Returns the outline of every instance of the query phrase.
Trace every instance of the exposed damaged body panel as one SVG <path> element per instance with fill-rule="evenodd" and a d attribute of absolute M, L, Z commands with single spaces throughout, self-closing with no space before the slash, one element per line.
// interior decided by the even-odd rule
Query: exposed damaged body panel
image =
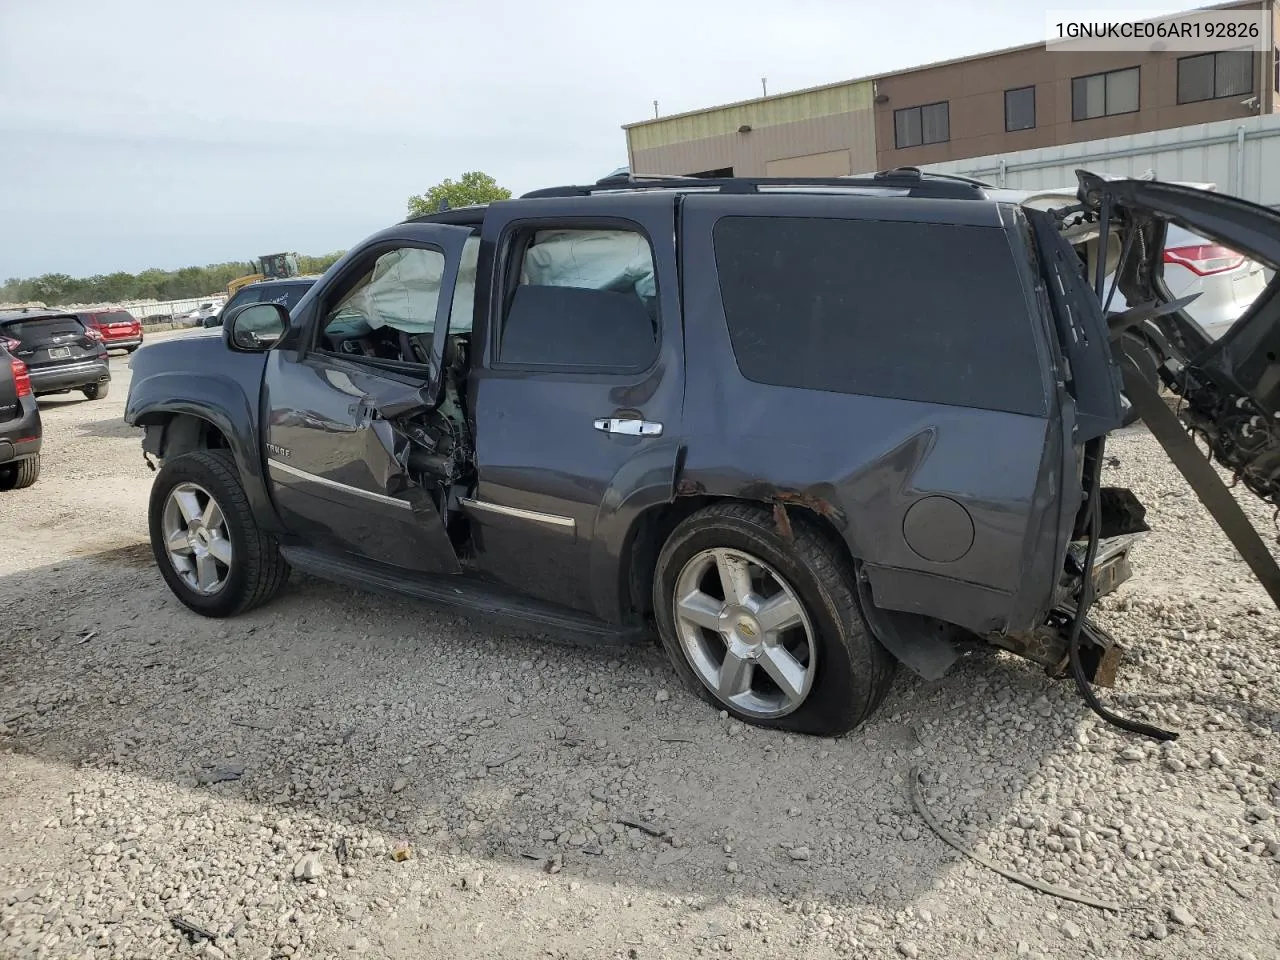
<path fill-rule="evenodd" d="M 1243 486 L 1268 503 L 1280 506 L 1280 304 L 1280 280 L 1275 275 L 1242 317 L 1215 341 L 1185 311 L 1186 301 L 1175 299 L 1164 284 L 1162 251 L 1168 226 L 1173 223 L 1274 269 L 1280 266 L 1280 213 L 1243 200 L 1177 184 L 1140 180 L 1107 180 L 1080 170 L 1079 206 L 1066 215 L 1095 225 L 1096 246 L 1108 246 L 1118 287 L 1135 307 L 1111 319 L 1113 337 L 1125 337 L 1126 389 L 1173 461 L 1275 601 L 1280 606 L 1280 568 L 1217 475 L 1208 468 L 1184 430 L 1204 439 L 1212 454 Z M 1182 399 L 1177 416 L 1165 409 L 1152 384 L 1141 375 L 1144 368 L 1156 370 L 1162 384 Z"/>

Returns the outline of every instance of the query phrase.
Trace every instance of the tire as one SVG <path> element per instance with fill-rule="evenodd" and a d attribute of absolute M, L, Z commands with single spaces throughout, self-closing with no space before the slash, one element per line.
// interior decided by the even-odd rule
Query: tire
<path fill-rule="evenodd" d="M 897 660 L 873 637 L 860 609 L 853 566 L 814 521 L 796 513 L 790 514 L 791 539 L 779 534 L 771 510 L 754 504 L 724 501 L 701 510 L 679 524 L 658 553 L 652 598 L 661 642 L 684 684 L 707 702 L 752 725 L 832 737 L 855 729 L 880 705 L 890 689 Z M 702 678 L 719 669 L 723 681 L 725 659 L 715 661 L 717 648 L 727 660 L 730 643 L 715 627 L 693 626 L 675 610 L 677 596 L 687 596 L 694 580 L 713 602 L 722 603 L 726 591 L 715 597 L 722 555 L 735 565 L 747 556 L 760 562 L 750 568 L 764 575 L 758 584 L 753 576 L 751 589 L 767 590 L 770 583 L 781 588 L 771 599 L 785 595 L 791 607 L 800 609 L 800 623 L 780 635 L 782 644 L 794 647 L 787 670 L 803 669 L 805 683 L 791 682 L 792 697 L 772 678 L 777 674 L 776 651 L 778 639 L 752 614 L 763 594 L 720 614 L 715 622 L 728 627 L 736 645 L 757 637 L 738 648 L 754 659 L 747 691 L 730 701 Z M 715 565 L 698 578 L 711 550 Z M 702 616 L 710 622 L 714 605 Z"/>
<path fill-rule="evenodd" d="M 42 468 L 39 454 L 4 468 L 0 468 L 0 490 L 7 490 L 20 489 L 32 486 L 39 477 Z"/>
<path fill-rule="evenodd" d="M 84 387 L 82 391 L 88 400 L 98 400 L 106 398 L 109 392 L 109 385 L 110 381 L 100 381 L 100 382 Z"/>
<path fill-rule="evenodd" d="M 155 478 L 149 504 L 149 530 L 154 556 L 163 578 L 180 601 L 195 612 L 214 618 L 235 616 L 269 601 L 285 586 L 290 571 L 274 539 L 257 526 L 231 453 L 225 450 L 199 450 L 165 462 Z M 195 553 L 202 536 L 198 528 L 191 535 L 198 542 L 191 544 L 190 569 L 180 573 L 176 559 L 172 559 L 166 541 L 166 523 L 186 514 L 179 503 L 188 503 L 185 493 L 194 493 L 206 519 L 210 517 L 201 493 L 216 503 L 223 522 L 219 525 L 211 523 L 204 533 L 204 558 Z M 206 593 L 186 577 L 199 579 L 204 569 L 199 562 L 215 553 L 214 544 L 230 543 L 230 561 L 213 564 L 220 584 Z M 184 494 L 171 501 L 170 493 Z"/>

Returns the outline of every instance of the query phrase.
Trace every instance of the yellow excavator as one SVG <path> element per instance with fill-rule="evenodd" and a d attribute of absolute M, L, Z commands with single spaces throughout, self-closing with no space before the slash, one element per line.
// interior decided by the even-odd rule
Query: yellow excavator
<path fill-rule="evenodd" d="M 296 253 L 274 253 L 261 256 L 250 263 L 256 272 L 233 280 L 227 284 L 226 291 L 229 300 L 240 289 L 248 284 L 267 279 L 279 279 L 299 277 L 299 270 Z"/>

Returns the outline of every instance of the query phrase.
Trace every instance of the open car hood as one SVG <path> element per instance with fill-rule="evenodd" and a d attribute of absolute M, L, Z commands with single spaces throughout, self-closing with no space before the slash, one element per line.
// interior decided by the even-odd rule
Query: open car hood
<path fill-rule="evenodd" d="M 1164 242 L 1171 223 L 1274 269 L 1280 266 L 1280 212 L 1231 196 L 1184 184 L 1134 179 L 1109 179 L 1079 170 L 1076 202 L 1051 210 L 1061 232 L 1077 247 L 1096 295 L 1106 295 L 1098 269 L 1099 250 L 1107 250 L 1101 276 L 1115 272 L 1115 284 L 1130 306 L 1126 311 L 1107 317 L 1112 344 L 1122 344 L 1124 391 L 1182 473 L 1280 607 L 1280 568 L 1226 487 L 1195 446 L 1191 434 L 1207 441 L 1214 459 L 1260 499 L 1280 508 L 1280 272 L 1275 273 L 1264 290 L 1226 333 L 1214 340 L 1185 312 L 1191 299 L 1175 300 L 1163 280 Z M 1157 389 L 1139 371 L 1150 370 L 1181 400 L 1177 416 L 1159 398 Z"/>

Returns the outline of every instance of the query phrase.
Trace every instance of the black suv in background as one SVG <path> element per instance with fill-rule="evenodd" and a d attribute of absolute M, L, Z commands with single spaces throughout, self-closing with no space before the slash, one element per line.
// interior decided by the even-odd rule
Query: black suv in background
<path fill-rule="evenodd" d="M 42 428 L 40 415 L 26 364 L 9 353 L 8 348 L 17 342 L 0 337 L 0 491 L 31 486 L 39 477 Z"/>
<path fill-rule="evenodd" d="M 1280 279 L 1213 351 L 1159 283 L 1165 227 L 1175 221 L 1271 264 L 1280 264 L 1280 213 L 1177 185 L 1082 177 L 1078 203 L 1047 212 L 994 198 L 983 184 L 901 170 L 870 178 L 605 181 L 418 217 L 370 236 L 333 265 L 291 311 L 274 302 L 228 306 L 221 338 L 193 337 L 145 346 L 135 355 L 125 420 L 146 429 L 143 451 L 163 461 L 150 494 L 150 537 L 159 570 L 181 602 L 205 616 L 232 616 L 271 599 L 294 567 L 336 581 L 515 617 L 546 630 L 608 634 L 655 631 L 686 684 L 711 703 L 750 723 L 834 735 L 860 724 L 886 695 L 897 662 L 934 679 L 972 642 L 998 645 L 1088 687 L 1113 675 L 1120 648 L 1086 619 L 1090 604 L 1130 576 L 1129 550 L 1148 526 L 1132 492 L 1103 485 L 1104 442 L 1134 404 L 1172 454 L 1185 434 L 1156 392 L 1110 344 L 1123 330 L 1136 330 L 1214 448 L 1263 497 L 1280 496 L 1280 435 L 1266 429 L 1279 404 Z M 1216 496 L 1240 508 L 1200 455 L 1177 463 L 1252 566 L 1272 584 L 1280 575 L 1255 530 L 1247 543 Z M 1113 269 L 1131 309 L 1109 319 L 1102 310 L 1104 268 Z"/>
<path fill-rule="evenodd" d="M 0 311 L 0 337 L 9 339 L 8 351 L 27 366 L 33 391 L 38 395 L 81 390 L 90 401 L 107 397 L 110 380 L 108 353 L 102 334 L 75 315 L 54 310 Z"/>
<path fill-rule="evenodd" d="M 291 310 L 319 278 L 314 276 L 257 281 L 242 288 L 215 314 L 205 319 L 202 324 L 205 328 L 221 326 L 223 319 L 231 310 L 247 304 L 266 303 L 276 303 L 281 305 L 287 310 Z"/>

